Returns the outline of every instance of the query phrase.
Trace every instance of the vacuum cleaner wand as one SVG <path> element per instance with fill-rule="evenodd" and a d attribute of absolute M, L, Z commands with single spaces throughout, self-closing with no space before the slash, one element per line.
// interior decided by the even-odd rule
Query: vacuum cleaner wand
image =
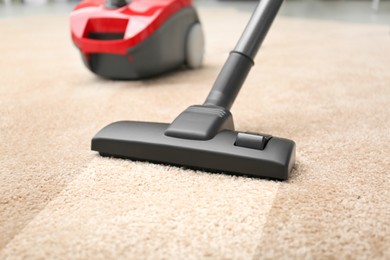
<path fill-rule="evenodd" d="M 273 21 L 281 5 L 284 0 L 261 0 L 250 20 L 236 47 L 230 54 L 204 104 L 191 106 L 181 113 L 171 124 L 127 121 L 118 122 L 108 125 L 95 135 L 92 141 L 92 150 L 97 151 L 103 156 L 110 156 L 176 165 L 216 172 L 223 172 L 235 174 L 286 180 L 295 162 L 295 143 L 290 140 L 262 134 L 239 132 L 234 130 L 233 117 L 229 110 L 235 99 L 251 68 L 254 64 L 253 60 Z"/>
<path fill-rule="evenodd" d="M 230 109 L 235 99 L 251 68 L 254 64 L 253 58 L 254 59 L 272 23 L 283 1 L 284 0 L 262 0 L 258 5 L 253 14 L 247 26 L 235 48 L 231 53 L 227 61 L 221 71 L 212 89 L 205 102 L 205 105 L 213 105 L 223 107 Z"/>

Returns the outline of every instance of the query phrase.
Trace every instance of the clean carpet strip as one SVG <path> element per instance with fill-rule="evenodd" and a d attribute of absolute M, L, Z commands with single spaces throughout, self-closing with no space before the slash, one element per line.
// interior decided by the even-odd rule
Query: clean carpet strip
<path fill-rule="evenodd" d="M 250 258 L 254 253 L 269 211 L 280 183 L 269 181 L 197 172 L 192 172 L 168 166 L 163 167 L 144 163 L 110 159 L 97 158 L 92 161 L 90 165 L 35 217 L 0 253 L 0 258 L 6 258 L 15 255 L 29 259 L 46 258 L 91 259 L 95 257 L 132 259 L 136 258 L 165 259 L 193 257 L 198 258 L 208 257 L 215 258 Z M 37 245 L 36 249 L 31 250 L 31 245 Z"/>

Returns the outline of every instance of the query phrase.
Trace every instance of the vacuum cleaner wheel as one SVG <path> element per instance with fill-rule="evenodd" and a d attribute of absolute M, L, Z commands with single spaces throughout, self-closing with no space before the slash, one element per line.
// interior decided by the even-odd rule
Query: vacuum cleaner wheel
<path fill-rule="evenodd" d="M 196 23 L 190 27 L 187 38 L 186 49 L 186 62 L 189 68 L 194 69 L 201 67 L 203 62 L 204 50 L 205 41 L 204 40 L 204 35 L 200 23 Z"/>

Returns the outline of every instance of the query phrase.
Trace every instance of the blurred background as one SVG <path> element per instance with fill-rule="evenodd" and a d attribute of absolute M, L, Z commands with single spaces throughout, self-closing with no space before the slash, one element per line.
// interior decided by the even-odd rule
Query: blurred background
<path fill-rule="evenodd" d="M 390 0 L 286 0 L 281 9 L 280 15 L 290 17 L 331 20 L 361 23 L 390 24 Z M 73 0 L 0 0 L 0 19 L 10 17 L 31 15 L 62 14 L 70 12 L 79 1 Z M 258 1 L 244 0 L 194 0 L 195 4 L 201 8 L 207 8 L 224 7 L 235 8 L 247 12 L 251 12 Z"/>

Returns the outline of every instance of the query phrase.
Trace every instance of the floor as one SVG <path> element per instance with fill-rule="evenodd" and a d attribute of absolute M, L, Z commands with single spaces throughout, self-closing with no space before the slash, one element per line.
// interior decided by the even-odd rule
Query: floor
<path fill-rule="evenodd" d="M 340 1 L 298 0 L 288 0 L 283 5 L 280 11 L 280 15 L 288 17 L 294 17 L 311 19 L 332 20 L 359 23 L 390 24 L 390 1 L 386 0 L 382 0 L 379 7 L 379 11 L 372 10 L 371 5 L 371 1 Z M 76 1 L 62 1 L 24 0 L 25 4 L 21 4 L 20 1 L 0 0 L 0 19 L 10 17 L 30 15 L 38 15 L 62 13 L 69 13 L 78 2 Z M 233 7 L 246 12 L 251 12 L 258 1 L 228 1 L 206 0 L 194 0 L 199 7 L 205 8 L 226 7 Z"/>
<path fill-rule="evenodd" d="M 146 81 L 112 81 L 100 79 L 87 71 L 69 37 L 67 10 L 54 5 L 53 9 L 62 15 L 33 16 L 0 20 L 0 136 L 0 259 L 244 259 L 390 259 L 390 109 L 386 109 L 390 102 L 390 45 L 389 24 L 380 25 L 282 17 L 276 20 L 232 109 L 236 130 L 271 134 L 293 140 L 297 143 L 296 165 L 288 183 L 193 171 L 174 167 L 100 157 L 90 150 L 90 140 L 101 127 L 118 120 L 170 122 L 186 107 L 203 101 L 228 54 L 251 14 L 226 8 L 201 8 L 207 43 L 205 68 L 194 71 L 182 71 Z"/>

